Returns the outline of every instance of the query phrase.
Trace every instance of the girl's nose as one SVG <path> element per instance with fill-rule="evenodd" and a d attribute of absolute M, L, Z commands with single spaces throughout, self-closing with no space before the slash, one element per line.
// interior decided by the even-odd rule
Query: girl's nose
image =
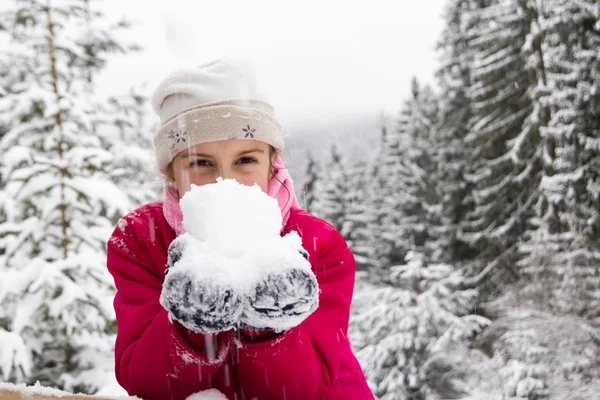
<path fill-rule="evenodd" d="M 235 175 L 234 177 L 233 172 L 230 168 L 219 168 L 219 176 L 224 179 L 235 179 Z"/>

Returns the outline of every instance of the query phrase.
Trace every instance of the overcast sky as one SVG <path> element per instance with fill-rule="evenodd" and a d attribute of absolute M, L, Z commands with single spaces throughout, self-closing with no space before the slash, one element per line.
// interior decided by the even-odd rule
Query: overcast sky
<path fill-rule="evenodd" d="M 441 33 L 444 0 L 371 0 L 367 1 L 313 0 L 290 1 L 274 0 L 175 0 L 159 1 L 137 0 L 105 0 L 111 15 L 124 15 L 137 24 L 130 36 L 147 49 L 143 53 L 113 61 L 99 80 L 101 92 L 111 94 L 125 91 L 131 84 L 149 81 L 148 94 L 161 78 L 174 68 L 198 65 L 221 56 L 245 57 L 255 65 L 259 80 L 282 121 L 295 123 L 308 119 L 326 119 L 380 111 L 395 112 L 408 92 L 411 76 L 415 75 L 424 80 L 430 80 L 436 65 L 435 45 Z"/>

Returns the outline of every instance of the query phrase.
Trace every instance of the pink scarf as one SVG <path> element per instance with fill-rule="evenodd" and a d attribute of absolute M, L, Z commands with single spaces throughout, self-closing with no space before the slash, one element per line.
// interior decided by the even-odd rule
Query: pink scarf
<path fill-rule="evenodd" d="M 290 214 L 290 210 L 300 208 L 294 189 L 292 180 L 280 157 L 276 157 L 273 165 L 275 174 L 268 184 L 267 194 L 277 200 L 281 210 L 283 222 L 282 229 L 286 226 Z M 178 235 L 185 232 L 183 225 L 183 216 L 179 204 L 179 197 L 176 188 L 168 185 L 165 189 L 165 198 L 163 204 L 163 213 L 168 223 Z"/>

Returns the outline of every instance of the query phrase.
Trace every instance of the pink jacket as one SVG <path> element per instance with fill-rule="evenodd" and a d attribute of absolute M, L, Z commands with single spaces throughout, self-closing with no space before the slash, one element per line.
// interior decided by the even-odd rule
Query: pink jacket
<path fill-rule="evenodd" d="M 117 380 L 129 393 L 145 399 L 182 400 L 194 393 L 210 388 L 218 389 L 231 400 L 256 399 L 261 400 L 278 399 L 297 400 L 326 399 L 339 400 L 344 399 L 361 400 L 374 398 L 368 387 L 360 366 L 351 349 L 347 330 L 354 283 L 355 267 L 354 257 L 338 231 L 330 225 L 300 209 L 292 209 L 282 235 L 294 229 L 300 234 L 320 287 L 320 306 L 310 317 L 297 327 L 278 335 L 262 334 L 250 338 L 232 331 L 209 335 L 198 334 L 188 330 L 175 321 L 170 322 L 166 310 L 158 303 L 167 261 L 167 250 L 176 234 L 164 218 L 162 202 L 154 202 L 141 207 L 124 217 L 119 223 L 108 243 L 107 266 L 114 278 L 117 290 L 114 302 L 118 326 L 115 354 Z"/>

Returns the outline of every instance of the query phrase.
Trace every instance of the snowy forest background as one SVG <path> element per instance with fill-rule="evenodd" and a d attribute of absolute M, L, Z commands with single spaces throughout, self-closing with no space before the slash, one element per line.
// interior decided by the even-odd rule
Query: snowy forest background
<path fill-rule="evenodd" d="M 597 0 L 447 0 L 444 30 L 438 45 L 440 62 L 434 82 L 414 82 L 394 116 L 379 119 L 375 130 L 366 123 L 363 132 L 349 131 L 324 155 L 311 145 L 308 127 L 301 142 L 292 134 L 287 145 L 307 153 L 306 160 L 294 157 L 293 162 L 305 172 L 296 175 L 296 187 L 304 207 L 338 227 L 356 255 L 358 270 L 350 336 L 372 389 L 379 399 L 593 399 L 600 391 L 600 5 Z M 94 0 L 9 0 L 0 14 L 0 381 L 39 383 L 72 391 L 111 395 L 115 389 L 112 353 L 116 328 L 112 306 L 114 287 L 105 265 L 105 245 L 119 217 L 143 203 L 158 198 L 162 186 L 153 173 L 152 138 L 155 120 L 147 108 L 148 88 L 136 87 L 106 100 L 94 96 L 95 80 L 112 55 L 140 51 L 138 45 L 121 40 L 130 25 L 105 18 Z"/>

